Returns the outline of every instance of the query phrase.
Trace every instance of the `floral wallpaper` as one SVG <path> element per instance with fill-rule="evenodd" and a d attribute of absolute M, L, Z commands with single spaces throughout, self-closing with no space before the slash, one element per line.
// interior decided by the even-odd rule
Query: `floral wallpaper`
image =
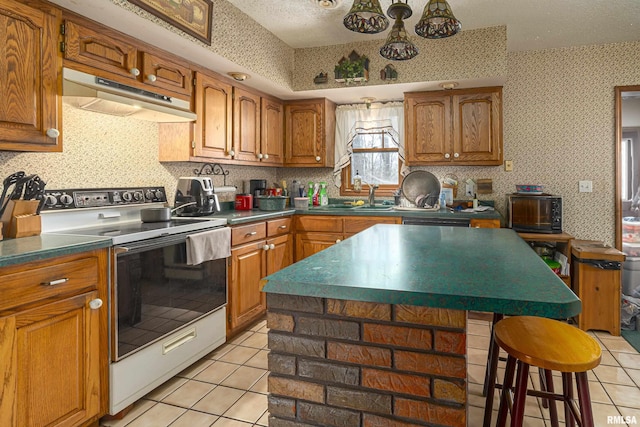
<path fill-rule="evenodd" d="M 63 104 L 64 151 L 60 153 L 24 153 L 0 151 L 0 179 L 18 170 L 22 170 L 29 174 L 38 174 L 47 184 L 48 189 L 127 187 L 144 186 L 164 186 L 172 205 L 178 178 L 182 176 L 194 176 L 194 169 L 200 169 L 203 163 L 176 162 L 162 163 L 158 162 L 158 127 L 156 123 L 131 118 L 111 116 L 82 110 Z M 276 168 L 265 167 L 231 166 L 223 165 L 224 170 L 230 170 L 225 184 L 236 187 L 240 193 L 243 189 L 244 181 L 257 178 L 275 182 Z M 212 176 L 215 187 L 224 185 L 223 176 Z"/>
<path fill-rule="evenodd" d="M 506 27 L 502 26 L 475 30 L 463 31 L 455 37 L 437 40 L 429 40 L 417 37 L 412 39 L 422 54 L 409 61 L 390 61 L 380 56 L 379 49 L 384 41 L 378 40 L 342 45 L 300 49 L 295 50 L 295 65 L 293 81 L 293 90 L 311 90 L 343 87 L 342 83 L 334 82 L 334 67 L 343 56 L 348 57 L 352 50 L 369 58 L 369 81 L 362 86 L 386 84 L 379 76 L 379 71 L 391 62 L 398 73 L 398 79 L 393 83 L 472 79 L 505 76 L 507 69 L 507 47 Z M 313 78 L 322 71 L 328 72 L 328 83 L 317 85 L 313 83 Z"/>

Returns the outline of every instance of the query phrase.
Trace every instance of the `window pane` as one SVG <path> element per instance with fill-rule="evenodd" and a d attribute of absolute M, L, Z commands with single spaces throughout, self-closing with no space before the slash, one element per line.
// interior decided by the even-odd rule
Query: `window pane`
<path fill-rule="evenodd" d="M 364 184 L 393 185 L 398 185 L 399 168 L 399 158 L 397 152 L 375 152 L 371 153 L 353 153 L 351 165 L 351 180 L 353 185 L 353 179 L 357 171 L 362 178 Z"/>
<path fill-rule="evenodd" d="M 353 149 L 364 148 L 380 148 L 384 146 L 384 140 L 383 133 L 378 132 L 376 133 L 360 133 L 354 138 L 353 143 Z"/>

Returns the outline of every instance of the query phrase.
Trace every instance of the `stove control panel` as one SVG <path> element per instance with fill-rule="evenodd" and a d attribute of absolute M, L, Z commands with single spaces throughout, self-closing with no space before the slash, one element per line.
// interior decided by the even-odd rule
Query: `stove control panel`
<path fill-rule="evenodd" d="M 167 202 L 166 195 L 164 187 L 139 187 L 135 188 L 95 189 L 81 189 L 45 190 L 45 202 L 42 210 L 51 210 L 106 207 L 142 204 L 148 203 Z"/>

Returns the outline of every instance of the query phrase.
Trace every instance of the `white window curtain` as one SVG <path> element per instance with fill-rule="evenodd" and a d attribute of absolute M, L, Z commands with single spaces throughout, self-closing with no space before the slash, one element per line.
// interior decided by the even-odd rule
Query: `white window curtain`
<path fill-rule="evenodd" d="M 405 165 L 404 140 L 404 111 L 402 102 L 392 102 L 388 103 L 372 103 L 369 108 L 364 104 L 341 105 L 336 108 L 335 160 L 334 171 L 334 182 L 337 187 L 341 186 L 341 170 L 351 164 L 352 146 L 354 138 L 360 133 L 383 130 L 390 134 L 393 141 L 397 144 L 401 163 L 401 173 L 404 177 L 409 171 Z"/>

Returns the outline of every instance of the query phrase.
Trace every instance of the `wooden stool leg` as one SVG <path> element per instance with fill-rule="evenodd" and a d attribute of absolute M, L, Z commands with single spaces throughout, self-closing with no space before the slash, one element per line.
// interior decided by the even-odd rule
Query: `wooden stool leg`
<path fill-rule="evenodd" d="M 493 402 L 495 395 L 497 372 L 497 367 L 499 359 L 499 354 L 500 350 L 498 345 L 494 339 L 493 333 L 495 324 L 504 317 L 502 314 L 494 313 L 491 329 L 491 339 L 485 375 L 485 380 L 483 390 L 483 395 L 486 396 L 483 427 L 490 427 L 491 425 Z"/>
<path fill-rule="evenodd" d="M 506 427 L 506 422 L 507 414 L 509 410 L 509 399 L 508 395 L 513 385 L 514 374 L 515 372 L 516 359 L 512 356 L 508 356 L 506 365 L 505 374 L 501 395 L 498 417 L 496 427 Z M 487 409 L 485 406 L 485 412 Z"/>
<path fill-rule="evenodd" d="M 572 412 L 570 408 L 570 403 L 573 399 L 573 395 L 572 374 L 570 373 L 562 372 L 563 386 L 564 405 L 565 417 L 565 423 L 566 427 L 575 427 L 575 420 Z"/>
<path fill-rule="evenodd" d="M 581 427 L 593 427 L 594 425 L 590 396 L 587 373 L 585 372 L 578 372 L 575 374 L 581 417 L 582 422 Z"/>
<path fill-rule="evenodd" d="M 527 388 L 529 369 L 529 365 L 526 363 L 519 360 L 517 362 L 518 366 L 513 407 L 511 415 L 511 427 L 522 427 L 523 423 L 527 392 Z"/>
<path fill-rule="evenodd" d="M 494 339 L 494 330 L 495 324 L 503 318 L 503 315 L 498 313 L 494 313 L 491 326 L 490 338 L 491 338 L 485 374 L 485 379 L 483 387 L 483 396 L 489 396 L 489 387 L 495 388 L 495 380 L 500 350 L 498 345 Z M 493 375 L 493 381 L 489 378 L 492 373 Z"/>
<path fill-rule="evenodd" d="M 538 374 L 541 391 L 545 391 L 547 390 L 546 379 L 544 373 L 544 369 L 542 368 L 538 368 Z M 541 399 L 542 406 L 544 409 L 548 408 L 548 399 L 544 398 Z"/>
<path fill-rule="evenodd" d="M 551 425 L 553 427 L 559 427 L 558 415 L 557 410 L 556 403 L 554 399 L 543 399 L 547 401 L 550 415 Z M 545 384 L 543 391 L 547 391 L 550 393 L 554 393 L 554 388 L 552 374 L 550 370 L 543 369 L 542 371 Z"/>

